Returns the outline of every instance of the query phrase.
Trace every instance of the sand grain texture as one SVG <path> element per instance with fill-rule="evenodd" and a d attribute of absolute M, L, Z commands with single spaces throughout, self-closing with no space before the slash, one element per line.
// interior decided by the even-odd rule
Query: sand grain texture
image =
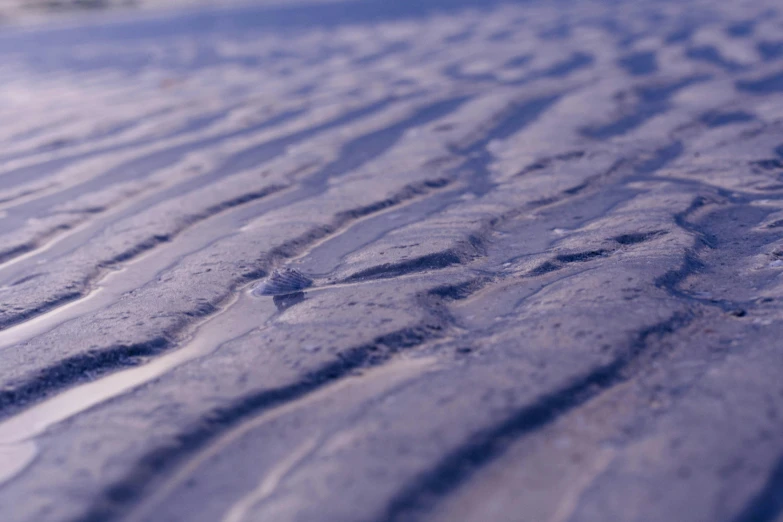
<path fill-rule="evenodd" d="M 779 520 L 783 509 L 783 353 L 779 348 L 783 315 L 783 18 L 775 2 L 494 2 L 376 2 L 368 0 L 174 10 L 44 23 L 0 34 L 4 95 L 0 106 L 0 520 L 11 522 L 85 521 L 307 521 L 759 522 Z M 295 268 L 315 280 L 303 295 L 261 298 L 249 294 L 252 286 L 282 266 Z"/>

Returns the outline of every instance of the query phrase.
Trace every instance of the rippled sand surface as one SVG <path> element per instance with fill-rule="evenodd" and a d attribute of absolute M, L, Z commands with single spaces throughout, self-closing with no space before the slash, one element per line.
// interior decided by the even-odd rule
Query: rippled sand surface
<path fill-rule="evenodd" d="M 7 25 L 0 39 L 0 521 L 483 521 L 774 522 L 783 512 L 783 350 L 783 14 L 776 2 L 652 2 L 571 0 L 554 2 L 336 1 L 332 2 L 205 6 L 171 4 L 161 10 L 132 7 L 92 16 L 47 14 L 32 26 Z M 289 267 L 308 275 L 314 285 L 288 297 L 253 296 L 251 289 L 276 269 Z"/>

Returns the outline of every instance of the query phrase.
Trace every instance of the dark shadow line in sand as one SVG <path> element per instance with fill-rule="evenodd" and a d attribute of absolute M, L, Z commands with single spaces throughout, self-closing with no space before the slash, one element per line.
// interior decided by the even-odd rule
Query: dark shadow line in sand
<path fill-rule="evenodd" d="M 171 346 L 171 342 L 163 337 L 158 337 L 146 342 L 132 345 L 120 345 L 93 352 L 92 351 L 65 359 L 59 364 L 40 370 L 36 375 L 13 387 L 7 387 L 0 392 L 0 416 L 6 417 L 46 398 L 53 392 L 59 391 L 84 380 L 97 378 L 109 372 L 138 365 L 143 358 L 159 354 Z"/>
<path fill-rule="evenodd" d="M 730 73 L 737 72 L 744 68 L 740 65 L 726 59 L 716 47 L 709 45 L 695 46 L 686 50 L 685 56 L 694 61 L 707 63 L 723 69 L 725 71 Z"/>
<path fill-rule="evenodd" d="M 492 182 L 489 167 L 494 158 L 487 148 L 490 143 L 495 140 L 504 140 L 526 128 L 534 122 L 561 98 L 561 94 L 542 97 L 511 105 L 506 112 L 499 117 L 492 129 L 488 131 L 484 137 L 466 147 L 456 148 L 453 152 L 467 158 L 465 162 L 457 168 L 456 173 L 465 173 L 469 186 L 470 191 L 477 196 L 482 196 L 488 193 L 496 184 Z"/>
<path fill-rule="evenodd" d="M 769 62 L 776 60 L 783 57 L 783 40 L 777 40 L 773 41 L 769 40 L 763 40 L 757 43 L 756 47 L 763 60 Z"/>
<path fill-rule="evenodd" d="M 471 98 L 467 96 L 460 96 L 443 100 L 437 101 L 418 110 L 412 115 L 383 129 L 361 136 L 349 142 L 342 147 L 338 159 L 326 166 L 319 172 L 308 180 L 308 185 L 322 188 L 330 178 L 341 176 L 357 169 L 380 156 L 392 148 L 403 136 L 406 131 L 429 123 L 452 113 Z"/>
<path fill-rule="evenodd" d="M 658 71 L 658 65 L 655 51 L 638 51 L 623 56 L 617 60 L 617 64 L 624 69 L 632 76 L 643 76 L 653 74 Z"/>
<path fill-rule="evenodd" d="M 702 123 L 711 128 L 715 128 L 738 123 L 746 123 L 756 121 L 757 119 L 755 115 L 746 111 L 739 110 L 733 111 L 721 111 L 709 111 L 705 113 L 699 118 Z"/>
<path fill-rule="evenodd" d="M 462 264 L 464 256 L 455 250 L 448 250 L 441 252 L 427 255 L 397 263 L 387 263 L 371 267 L 351 275 L 339 282 L 346 283 L 369 280 L 391 278 L 418 272 L 442 269 L 457 264 Z"/>
<path fill-rule="evenodd" d="M 735 85 L 738 90 L 760 95 L 783 92 L 783 72 L 778 72 L 753 80 L 738 80 Z"/>
<path fill-rule="evenodd" d="M 762 488 L 743 508 L 738 515 L 733 518 L 731 522 L 772 522 L 776 521 L 783 510 L 783 457 L 781 457 L 768 477 L 766 482 Z"/>
<path fill-rule="evenodd" d="M 632 111 L 621 115 L 613 121 L 603 124 L 585 126 L 580 131 L 584 136 L 599 140 L 603 140 L 623 135 L 630 131 L 639 127 L 654 117 L 664 113 L 670 109 L 669 99 L 680 90 L 687 87 L 711 79 L 704 75 L 694 75 L 666 85 L 644 85 L 638 86 L 634 90 L 639 99 Z"/>

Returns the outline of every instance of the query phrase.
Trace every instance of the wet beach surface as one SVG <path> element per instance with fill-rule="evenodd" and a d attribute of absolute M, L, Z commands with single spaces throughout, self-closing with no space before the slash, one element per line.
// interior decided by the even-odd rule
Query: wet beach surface
<path fill-rule="evenodd" d="M 774 522 L 783 518 L 783 279 L 783 12 L 776 2 L 650 2 L 573 0 L 552 2 L 358 0 L 113 12 L 2 27 L 0 38 L 0 350 L 0 518 L 4 521 L 329 521 Z M 252 295 L 251 289 L 276 269 L 293 268 L 313 279 L 313 285 L 287 297 Z"/>

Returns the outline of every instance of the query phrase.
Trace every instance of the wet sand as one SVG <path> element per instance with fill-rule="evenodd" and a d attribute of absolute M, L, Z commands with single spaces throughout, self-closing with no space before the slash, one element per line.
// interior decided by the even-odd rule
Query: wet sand
<path fill-rule="evenodd" d="M 781 336 L 783 327 L 783 18 L 773 2 L 427 2 L 345 2 L 126 10 L 84 18 L 47 15 L 33 26 L 8 25 L 0 37 L 0 121 L 0 518 L 4 521 L 532 521 L 778 521 L 783 510 L 783 396 Z M 278 267 L 296 267 L 315 281 L 302 295 L 283 299 L 252 296 L 249 289 Z"/>

